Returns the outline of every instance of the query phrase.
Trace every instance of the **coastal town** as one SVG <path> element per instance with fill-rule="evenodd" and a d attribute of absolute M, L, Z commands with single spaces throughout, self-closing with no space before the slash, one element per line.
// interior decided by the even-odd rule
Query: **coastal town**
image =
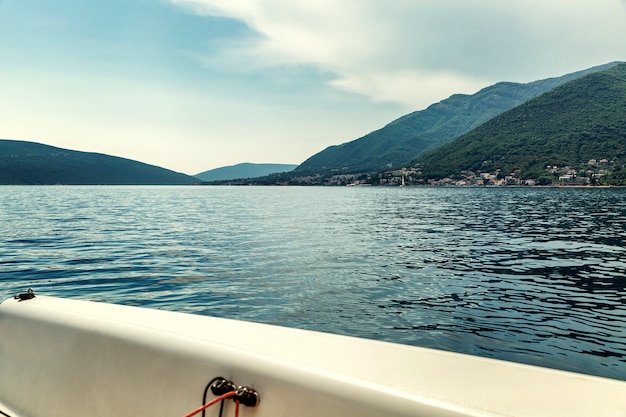
<path fill-rule="evenodd" d="M 591 159 L 585 164 L 577 168 L 570 166 L 547 165 L 544 174 L 535 178 L 523 178 L 519 175 L 523 172 L 519 169 L 505 173 L 500 168 L 492 172 L 485 172 L 468 170 L 460 172 L 458 176 L 439 179 L 424 179 L 420 167 L 408 168 L 389 172 L 379 179 L 379 185 L 406 185 L 411 184 L 433 186 L 455 186 L 459 187 L 472 186 L 492 186 L 496 187 L 507 186 L 539 186 L 552 185 L 569 186 L 602 185 L 604 177 L 608 174 L 611 163 L 608 159 Z"/>
<path fill-rule="evenodd" d="M 604 185 L 606 177 L 612 173 L 612 169 L 621 173 L 621 166 L 615 166 L 614 162 L 604 158 L 599 159 L 592 159 L 575 167 L 568 165 L 563 166 L 548 164 L 545 168 L 544 172 L 536 178 L 523 178 L 521 170 L 517 169 L 510 172 L 503 172 L 500 168 L 490 172 L 483 172 L 479 170 L 465 170 L 454 176 L 450 176 L 440 179 L 425 178 L 420 166 L 392 170 L 374 174 L 337 174 L 329 176 L 316 175 L 302 176 L 292 178 L 287 185 L 367 186 L 407 186 L 411 185 L 430 186 L 481 187 L 528 186 L 595 186 Z"/>

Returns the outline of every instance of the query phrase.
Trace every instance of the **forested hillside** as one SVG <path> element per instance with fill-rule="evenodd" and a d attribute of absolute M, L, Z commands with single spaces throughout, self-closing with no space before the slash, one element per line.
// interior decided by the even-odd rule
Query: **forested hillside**
<path fill-rule="evenodd" d="M 47 184 L 88 185 L 94 184 L 145 185 L 175 185 L 192 184 L 199 181 L 196 178 L 162 168 L 131 160 L 102 154 L 74 151 L 31 142 L 11 140 L 0 140 L 0 184 L 21 185 Z"/>
<path fill-rule="evenodd" d="M 563 176 L 563 168 L 569 167 L 568 174 L 579 176 L 586 175 L 591 161 L 602 161 L 606 168 L 597 176 L 607 183 L 622 184 L 626 178 L 624 166 L 626 159 L 626 63 L 604 71 L 590 74 L 562 85 L 495 118 L 457 139 L 415 160 L 410 166 L 419 170 L 423 179 L 439 179 L 447 177 L 462 178 L 470 172 L 474 174 L 478 172 L 506 175 L 513 173 L 522 178 L 538 178 L 557 179 Z"/>
<path fill-rule="evenodd" d="M 413 112 L 394 121 L 382 128 L 356 140 L 336 146 L 332 146 L 309 158 L 291 173 L 292 176 L 316 174 L 320 175 L 358 173 L 380 171 L 406 164 L 416 157 L 427 151 L 446 143 L 479 126 L 496 116 L 552 89 L 557 86 L 587 74 L 606 69 L 618 64 L 611 63 L 559 77 L 537 81 L 525 84 L 502 82 L 486 88 L 472 95 L 456 94 L 421 111 Z"/>

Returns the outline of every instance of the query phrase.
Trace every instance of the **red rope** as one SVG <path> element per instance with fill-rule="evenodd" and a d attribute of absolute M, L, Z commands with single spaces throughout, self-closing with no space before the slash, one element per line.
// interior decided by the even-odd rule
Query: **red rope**
<path fill-rule="evenodd" d="M 191 417 L 199 413 L 213 405 L 221 401 L 226 399 L 237 395 L 238 394 L 234 391 L 230 391 L 212 400 L 198 408 L 187 414 L 183 417 Z M 238 403 L 237 401 L 237 405 L 238 407 Z"/>
<path fill-rule="evenodd" d="M 240 402 L 239 400 L 235 400 L 235 412 L 234 417 L 239 417 L 239 408 Z"/>

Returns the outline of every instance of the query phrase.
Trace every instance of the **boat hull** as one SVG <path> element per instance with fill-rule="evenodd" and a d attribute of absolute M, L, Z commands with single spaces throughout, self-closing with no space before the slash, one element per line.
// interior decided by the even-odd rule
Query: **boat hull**
<path fill-rule="evenodd" d="M 75 416 L 182 416 L 201 405 L 203 390 L 212 377 L 222 376 L 239 385 L 257 389 L 261 399 L 256 407 L 241 407 L 240 416 L 317 416 L 322 417 L 377 416 L 569 416 L 626 416 L 626 382 L 422 348 L 248 322 L 102 303 L 38 296 L 29 300 L 7 300 L 0 305 L 0 404 L 0 411 L 12 417 Z M 224 416 L 232 415 L 234 404 L 227 400 Z M 218 410 L 209 409 L 206 416 L 217 416 Z"/>

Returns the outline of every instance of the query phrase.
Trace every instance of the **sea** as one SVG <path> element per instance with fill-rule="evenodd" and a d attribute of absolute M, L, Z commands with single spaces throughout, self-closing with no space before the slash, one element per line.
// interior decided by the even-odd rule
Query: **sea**
<path fill-rule="evenodd" d="M 31 287 L 37 294 L 107 302 L 272 324 L 432 348 L 626 380 L 626 189 L 572 188 L 267 187 L 155 186 L 0 186 L 0 297 L 5 300 Z"/>

